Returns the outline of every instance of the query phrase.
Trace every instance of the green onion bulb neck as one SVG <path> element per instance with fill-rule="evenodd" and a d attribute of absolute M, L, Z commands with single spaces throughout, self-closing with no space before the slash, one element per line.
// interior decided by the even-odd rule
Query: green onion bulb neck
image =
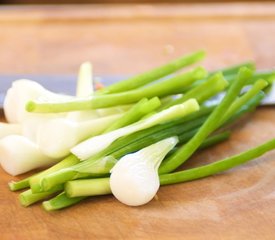
<path fill-rule="evenodd" d="M 55 158 L 61 158 L 65 157 L 70 154 L 70 149 L 82 141 L 86 138 L 100 134 L 107 128 L 116 120 L 121 117 L 121 114 L 113 115 L 101 118 L 92 119 L 87 121 L 77 122 L 64 118 L 59 118 L 48 121 L 41 125 L 38 130 L 37 137 L 37 141 L 40 148 L 43 153 L 48 156 Z"/>
<path fill-rule="evenodd" d="M 147 118 L 141 120 L 135 123 L 119 129 L 97 136 L 88 139 L 82 142 L 71 149 L 71 153 L 72 153 L 82 160 L 85 160 L 103 150 L 107 148 L 113 142 L 117 139 L 121 137 L 156 125 L 174 120 L 185 116 L 199 110 L 199 105 L 195 99 L 189 99 L 189 100 L 181 104 L 176 105 L 155 114 Z"/>

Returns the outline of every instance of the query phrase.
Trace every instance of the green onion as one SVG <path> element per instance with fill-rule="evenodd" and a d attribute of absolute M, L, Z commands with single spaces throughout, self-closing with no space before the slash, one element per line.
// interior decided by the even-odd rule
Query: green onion
<path fill-rule="evenodd" d="M 263 89 L 267 86 L 268 86 L 268 83 L 264 80 L 258 80 L 249 90 L 235 101 L 232 104 L 226 112 L 222 118 L 221 122 L 225 122 L 227 120 L 242 106 Z"/>
<path fill-rule="evenodd" d="M 255 68 L 255 63 L 253 62 L 244 62 L 239 64 L 230 66 L 231 67 L 224 68 L 210 72 L 208 78 L 218 73 L 222 73 L 225 79 L 226 80 L 230 83 L 232 83 L 237 77 L 237 75 L 241 67 L 246 67 L 252 70 L 256 69 Z M 194 88 L 195 87 L 207 81 L 207 79 L 204 79 L 197 81 L 190 86 L 179 90 L 180 93 L 187 92 Z M 254 83 L 255 82 L 251 80 L 253 79 L 256 80 L 260 78 L 264 78 L 265 80 L 265 73 L 262 75 L 258 73 L 260 72 L 254 72 L 253 76 L 251 78 L 250 83 Z M 266 73 L 271 73 L 271 71 L 266 71 Z"/>
<path fill-rule="evenodd" d="M 122 92 L 137 88 L 144 85 L 168 75 L 184 67 L 192 64 L 197 62 L 201 60 L 205 57 L 205 52 L 203 51 L 199 51 L 179 58 L 164 65 L 151 70 L 147 72 L 143 73 L 122 81 L 116 83 L 104 88 L 101 90 L 97 91 L 97 94 L 101 94 L 112 93 Z"/>
<path fill-rule="evenodd" d="M 104 108 L 119 105 L 134 103 L 138 101 L 143 98 L 162 97 L 169 95 L 175 92 L 175 90 L 183 87 L 188 86 L 197 80 L 204 78 L 207 74 L 206 70 L 202 67 L 198 67 L 193 70 L 163 81 L 150 85 L 146 87 L 121 93 L 104 95 L 96 96 L 92 96 L 88 98 L 78 99 L 74 99 L 69 101 L 55 102 L 47 102 L 31 101 L 27 103 L 26 108 L 27 111 L 32 112 L 48 113 L 57 112 L 65 112 L 70 111 L 87 110 L 99 108 Z"/>
<path fill-rule="evenodd" d="M 214 107 L 209 107 L 207 108 L 203 108 L 199 111 L 185 117 L 181 120 L 177 120 L 170 123 L 159 125 L 146 130 L 143 130 L 117 140 L 112 144 L 112 148 L 105 152 L 105 154 L 99 155 L 98 158 L 111 154 L 115 158 L 119 158 L 123 156 L 128 153 L 138 150 L 164 138 L 174 135 L 178 130 L 177 125 L 173 126 L 173 124 L 177 124 L 181 122 L 181 128 L 186 130 L 181 134 L 179 136 L 180 142 L 183 143 L 191 138 L 199 129 L 196 129 L 189 131 L 188 130 L 200 125 L 205 119 L 204 116 L 200 121 L 200 117 L 211 112 Z M 249 111 L 257 105 L 261 100 L 264 96 L 264 93 L 259 93 L 256 98 L 252 98 L 251 104 L 249 102 L 242 106 L 243 109 L 241 113 Z M 29 186 L 29 178 L 21 180 L 23 181 L 9 183 L 11 190 L 13 189 L 15 191 Z M 32 190 L 35 192 L 39 192 L 42 190 L 40 186 L 40 181 L 36 181 L 37 185 L 32 180 Z M 252 92 L 255 87 L 254 85 L 247 94 Z M 174 132 L 169 130 L 171 127 L 176 129 Z M 184 123 L 191 121 L 187 125 Z M 159 131 L 160 135 L 157 135 Z M 81 169 L 85 169 L 85 165 L 84 167 Z M 76 163 L 79 161 L 77 159 Z M 195 123 L 198 122 L 198 125 Z M 237 114 L 237 116 L 241 114 Z"/>
<path fill-rule="evenodd" d="M 234 75 L 238 74 L 238 73 L 240 69 L 240 68 L 244 67 L 248 68 L 252 70 L 255 70 L 255 63 L 251 61 L 247 61 L 247 62 L 240 63 L 235 65 L 232 65 L 228 67 L 217 70 L 211 72 L 210 75 L 213 75 L 219 72 L 223 72 L 222 73 L 224 76 L 229 75 Z"/>
<path fill-rule="evenodd" d="M 213 175 L 230 169 L 254 159 L 262 155 L 271 150 L 275 149 L 275 139 L 274 139 L 259 146 L 231 157 L 203 166 L 195 168 L 167 174 L 160 175 L 160 184 L 165 185 L 185 182 L 194 180 Z M 108 187 L 109 182 L 109 178 L 97 179 L 78 180 L 67 182 L 65 186 L 65 190 L 68 194 L 69 197 L 83 197 L 83 199 L 88 196 L 106 195 L 111 193 L 111 191 Z M 62 208 L 68 206 L 66 201 L 59 201 L 59 207 Z M 60 208 L 55 208 L 56 210 Z"/>
<path fill-rule="evenodd" d="M 171 101 L 167 104 L 160 108 L 164 109 L 174 105 L 182 103 L 187 100 L 191 98 L 195 98 L 198 102 L 200 104 L 211 97 L 222 91 L 228 86 L 228 82 L 224 79 L 222 74 L 221 73 L 217 73 L 208 79 L 208 80 L 197 86 L 196 86 L 181 97 L 175 100 Z"/>
<path fill-rule="evenodd" d="M 248 80 L 247 84 L 254 84 L 257 80 L 262 79 L 263 79 L 269 82 L 270 83 L 272 83 L 272 81 L 275 77 L 275 71 L 273 70 L 271 71 L 258 71 L 253 73 L 252 77 Z M 231 84 L 233 83 L 236 78 L 236 74 L 232 74 L 230 75 L 226 75 L 225 77 L 227 81 Z"/>
<path fill-rule="evenodd" d="M 147 140 L 144 140 L 144 143 L 139 145 L 135 144 L 134 145 L 126 146 L 124 150 L 117 151 L 112 154 L 96 160 L 90 161 L 88 160 L 67 168 L 65 168 L 47 175 L 42 178 L 41 183 L 41 189 L 44 191 L 48 191 L 55 187 L 55 186 L 60 185 L 70 180 L 82 178 L 100 177 L 104 176 L 108 176 L 110 171 L 117 161 L 116 159 L 119 159 L 125 155 L 134 152 L 164 139 L 165 135 L 160 138 L 156 138 L 152 141 L 151 139 Z M 207 147 L 212 145 L 218 142 L 225 140 L 229 137 L 229 132 L 218 134 L 208 138 L 203 142 L 202 147 Z M 198 129 L 193 129 L 195 130 L 188 131 L 181 135 L 179 135 L 179 143 L 184 143 L 188 140 L 195 134 Z M 175 136 L 175 133 L 171 132 L 168 137 Z"/>
<path fill-rule="evenodd" d="M 62 170 L 49 175 L 44 177 L 45 184 L 47 187 L 43 190 L 49 190 L 55 185 L 64 183 L 69 180 L 88 177 L 88 176 L 93 177 L 102 175 L 107 174 L 112 167 L 115 163 L 114 158 L 118 159 L 125 155 L 130 153 L 141 149 L 149 145 L 168 137 L 173 136 L 178 134 L 179 143 L 182 144 L 189 140 L 198 132 L 199 128 L 196 127 L 201 125 L 205 121 L 206 117 L 202 117 L 188 123 L 182 126 L 182 131 L 177 125 L 170 128 L 166 128 L 165 131 L 158 131 L 150 134 L 139 139 L 140 140 L 131 142 L 130 138 L 128 141 L 132 143 L 128 145 L 124 143 L 124 147 L 120 148 L 115 151 L 109 153 L 107 158 L 101 158 L 105 156 L 102 155 L 96 159 L 91 158 L 91 159 L 80 163 L 69 168 L 62 169 Z M 253 96 L 248 102 L 243 102 L 242 98 L 246 98 L 246 96 L 241 96 L 243 97 L 238 100 L 239 104 L 243 103 L 246 105 L 241 106 L 240 110 L 236 113 L 234 113 L 233 118 L 226 121 L 226 125 L 245 113 L 250 111 L 256 107 L 265 95 L 261 92 Z M 229 137 L 229 132 L 224 132 L 226 133 L 216 134 L 213 136 L 206 139 L 199 148 L 203 148 L 207 147 L 224 140 Z M 206 109 L 202 109 L 201 113 L 211 110 L 211 108 Z M 134 133 L 133 140 L 137 137 Z M 246 94 L 250 95 L 252 92 L 247 92 Z"/>
<path fill-rule="evenodd" d="M 47 211 L 56 210 L 71 206 L 87 198 L 87 196 L 94 196 L 110 194 L 111 193 L 109 182 L 109 178 L 97 178 L 93 179 L 85 179 L 70 181 L 66 182 L 65 187 L 66 195 L 64 192 L 48 201 L 43 202 L 43 206 Z M 229 132 L 223 132 L 210 137 L 204 141 L 200 148 L 204 148 L 208 147 L 225 140 L 229 138 Z M 75 197 L 80 196 L 82 197 Z M 88 161 L 84 162 L 85 163 Z"/>
<path fill-rule="evenodd" d="M 212 133 L 216 129 L 219 127 L 221 121 L 220 120 L 224 114 L 225 109 L 227 109 L 235 99 L 246 82 L 252 75 L 252 71 L 250 69 L 243 67 L 240 71 L 238 75 L 238 79 L 232 84 L 223 100 L 212 113 L 197 133 L 191 140 L 170 157 L 168 161 L 164 161 L 160 167 L 158 171 L 162 174 L 173 171 L 188 159 L 196 150 L 208 135 Z"/>

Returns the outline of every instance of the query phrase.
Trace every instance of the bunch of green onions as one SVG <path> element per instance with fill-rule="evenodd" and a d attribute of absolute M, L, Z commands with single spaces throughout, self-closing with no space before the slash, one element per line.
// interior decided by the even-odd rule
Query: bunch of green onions
<path fill-rule="evenodd" d="M 199 51 L 182 57 L 157 68 L 111 85 L 95 92 L 89 96 L 63 101 L 42 101 L 34 100 L 27 103 L 26 110 L 35 113 L 55 113 L 75 111 L 84 111 L 133 104 L 131 108 L 125 112 L 116 120 L 101 134 L 87 139 L 71 149 L 71 154 L 51 167 L 27 178 L 17 182 L 10 182 L 9 186 L 12 191 L 30 188 L 19 195 L 20 202 L 24 207 L 43 200 L 43 206 L 47 211 L 61 209 L 73 205 L 89 197 L 113 193 L 119 199 L 124 193 L 123 185 L 115 191 L 112 189 L 118 186 L 118 182 L 126 180 L 119 177 L 114 178 L 123 162 L 131 165 L 132 157 L 145 160 L 151 170 L 150 174 L 156 173 L 151 181 L 156 180 L 155 189 L 158 190 L 158 184 L 163 185 L 175 184 L 198 179 L 222 172 L 256 158 L 275 148 L 275 139 L 242 153 L 216 162 L 192 169 L 176 171 L 181 165 L 200 149 L 214 145 L 229 138 L 228 126 L 245 114 L 255 110 L 265 95 L 264 91 L 271 85 L 274 78 L 274 72 L 256 72 L 254 63 L 248 62 L 217 71 L 208 73 L 203 67 L 197 67 L 186 72 L 169 76 L 182 68 L 198 62 L 203 59 L 205 55 L 204 51 Z M 209 100 L 221 93 L 226 93 L 221 101 L 208 106 Z M 140 193 L 145 195 L 142 184 L 137 184 L 133 178 L 137 188 L 141 187 Z M 251 86 L 244 94 L 242 90 L 247 85 Z M 130 201 L 129 205 L 138 205 L 138 203 Z M 150 179 L 145 183 L 150 185 Z"/>

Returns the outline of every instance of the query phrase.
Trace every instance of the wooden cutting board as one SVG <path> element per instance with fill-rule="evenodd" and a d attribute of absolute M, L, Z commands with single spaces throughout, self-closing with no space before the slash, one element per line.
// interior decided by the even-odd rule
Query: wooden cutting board
<path fill-rule="evenodd" d="M 0 8 L 0 73 L 27 74 L 71 74 L 76 72 L 80 62 L 88 60 L 92 61 L 96 74 L 134 74 L 160 64 L 185 53 L 199 49 L 205 49 L 209 54 L 204 64 L 209 70 L 251 59 L 255 60 L 259 68 L 274 68 L 275 56 L 274 48 L 275 36 L 275 3 L 244 3 L 242 4 L 138 5 L 106 6 L 100 5 L 88 6 L 8 7 Z M 275 239 L 275 152 L 273 151 L 245 165 L 209 178 L 177 185 L 162 187 L 158 193 L 157 198 L 145 206 L 133 208 L 122 205 L 111 196 L 95 197 L 68 209 L 50 213 L 45 212 L 39 204 L 26 208 L 21 207 L 17 199 L 18 193 L 9 192 L 6 183 L 12 179 L 16 180 L 26 176 L 11 177 L 0 169 L 0 219 L 1 239 L 169 239 Z M 204 164 L 235 154 L 275 137 L 275 107 L 260 107 L 257 111 L 241 121 L 233 127 L 231 140 L 195 154 L 184 167 L 187 168 Z"/>

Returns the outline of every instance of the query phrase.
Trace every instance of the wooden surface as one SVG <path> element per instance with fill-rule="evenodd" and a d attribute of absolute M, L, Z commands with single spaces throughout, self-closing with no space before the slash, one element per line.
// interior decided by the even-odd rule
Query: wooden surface
<path fill-rule="evenodd" d="M 275 35 L 275 3 L 260 4 L 231 4 L 159 6 L 144 5 L 132 6 L 123 6 L 45 7 L 8 7 L 0 9 L 0 73 L 68 74 L 75 73 L 80 63 L 86 60 L 92 60 L 97 75 L 104 74 L 134 74 L 193 50 L 204 49 L 209 53 L 204 65 L 212 69 L 254 58 L 260 69 L 274 67 L 275 57 L 274 49 Z M 275 152 L 273 151 L 254 161 L 230 171 L 206 179 L 178 185 L 162 187 L 158 193 L 158 200 L 154 200 L 145 206 L 134 208 L 122 205 L 111 196 L 93 198 L 66 210 L 50 213 L 44 212 L 39 204 L 26 208 L 21 207 L 17 199 L 18 193 L 9 192 L 7 182 L 13 178 L 0 170 L 0 219 L 1 239 L 172 239 L 275 239 Z M 243 151 L 275 136 L 275 114 L 274 107 L 261 107 L 248 118 L 235 126 L 230 140 L 215 147 L 196 154 L 186 165 L 186 168 L 203 164 Z"/>
<path fill-rule="evenodd" d="M 167 0 L 0 0 L 0 3 L 9 4 L 93 4 L 97 3 L 106 4 L 131 3 L 139 3 L 137 4 L 144 3 L 167 3 Z M 169 3 L 192 3 L 196 2 L 200 3 L 205 2 L 203 3 L 215 2 L 219 2 L 219 0 L 170 0 Z M 223 2 L 237 2 L 240 0 L 223 0 Z M 254 1 L 258 1 L 256 0 L 242 0 L 249 2 Z M 263 0 L 266 1 L 273 1 L 271 0 Z"/>

